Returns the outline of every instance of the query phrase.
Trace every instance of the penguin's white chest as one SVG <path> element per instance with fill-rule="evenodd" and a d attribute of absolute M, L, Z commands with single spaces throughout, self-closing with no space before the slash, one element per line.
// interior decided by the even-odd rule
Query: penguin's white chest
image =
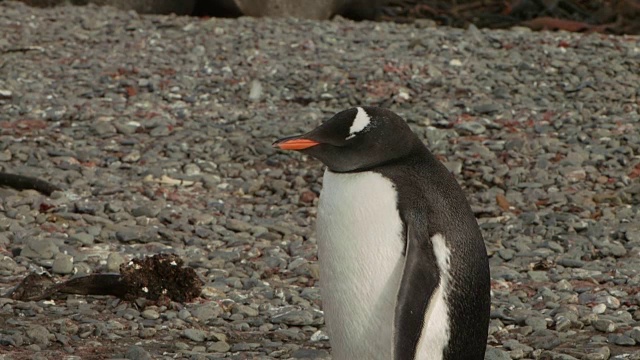
<path fill-rule="evenodd" d="M 404 264 L 403 224 L 397 209 L 397 194 L 392 182 L 378 173 L 370 172 L 339 174 L 327 170 L 324 175 L 324 181 L 318 209 L 317 233 L 323 307 L 334 359 L 338 360 L 357 359 L 392 359 L 394 316 L 397 296 Z"/>

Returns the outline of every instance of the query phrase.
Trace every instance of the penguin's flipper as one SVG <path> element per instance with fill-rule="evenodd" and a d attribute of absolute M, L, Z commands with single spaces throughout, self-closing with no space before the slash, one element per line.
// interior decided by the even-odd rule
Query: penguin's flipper
<path fill-rule="evenodd" d="M 426 221 L 412 221 L 406 218 L 406 247 L 404 268 L 399 290 L 395 312 L 394 337 L 394 359 L 400 360 L 414 359 L 422 331 L 425 322 L 425 318 L 431 299 L 439 284 L 440 278 L 435 256 L 427 226 Z"/>

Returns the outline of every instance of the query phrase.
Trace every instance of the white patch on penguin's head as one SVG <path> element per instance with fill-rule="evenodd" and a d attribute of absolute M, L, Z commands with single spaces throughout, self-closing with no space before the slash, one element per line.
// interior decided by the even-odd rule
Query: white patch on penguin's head
<path fill-rule="evenodd" d="M 349 136 L 344 139 L 347 140 L 354 138 L 357 134 L 366 128 L 370 123 L 370 117 L 365 110 L 361 107 L 357 107 L 357 113 L 349 130 Z"/>

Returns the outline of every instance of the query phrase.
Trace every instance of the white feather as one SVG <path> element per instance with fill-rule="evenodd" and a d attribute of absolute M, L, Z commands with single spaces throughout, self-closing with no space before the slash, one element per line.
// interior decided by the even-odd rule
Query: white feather
<path fill-rule="evenodd" d="M 332 347 L 332 355 L 334 360 L 380 359 L 393 359 L 393 325 L 396 301 L 404 263 L 403 255 L 402 224 L 397 208 L 397 194 L 391 181 L 376 172 L 364 172 L 349 174 L 339 174 L 326 170 L 318 209 L 317 232 L 322 295 L 325 320 Z M 363 122 L 358 122 L 360 128 Z"/>
<path fill-rule="evenodd" d="M 446 245 L 445 238 L 440 234 L 435 234 L 431 239 L 432 244 L 440 275 L 440 282 L 431 299 L 425 315 L 423 328 L 417 348 L 415 360 L 442 360 L 444 349 L 449 341 L 450 333 L 448 306 L 446 300 L 450 284 L 450 251 Z"/>
<path fill-rule="evenodd" d="M 369 125 L 370 121 L 370 117 L 362 107 L 357 107 L 357 113 L 351 126 L 350 125 L 349 133 L 350 135 L 345 139 L 348 140 L 356 136 L 357 133 L 365 129 L 367 125 Z"/>

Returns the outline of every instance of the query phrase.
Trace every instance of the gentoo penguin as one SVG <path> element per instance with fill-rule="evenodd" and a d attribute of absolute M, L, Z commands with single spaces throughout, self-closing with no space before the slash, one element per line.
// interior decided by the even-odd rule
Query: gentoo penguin
<path fill-rule="evenodd" d="M 310 132 L 276 141 L 273 146 L 285 150 L 297 150 L 318 159 L 326 165 L 317 216 L 317 237 L 321 292 L 326 325 L 335 360 L 437 360 L 484 359 L 490 310 L 490 278 L 486 249 L 476 220 L 461 188 L 447 169 L 432 154 L 401 117 L 386 109 L 371 107 L 357 107 L 339 113 Z"/>

